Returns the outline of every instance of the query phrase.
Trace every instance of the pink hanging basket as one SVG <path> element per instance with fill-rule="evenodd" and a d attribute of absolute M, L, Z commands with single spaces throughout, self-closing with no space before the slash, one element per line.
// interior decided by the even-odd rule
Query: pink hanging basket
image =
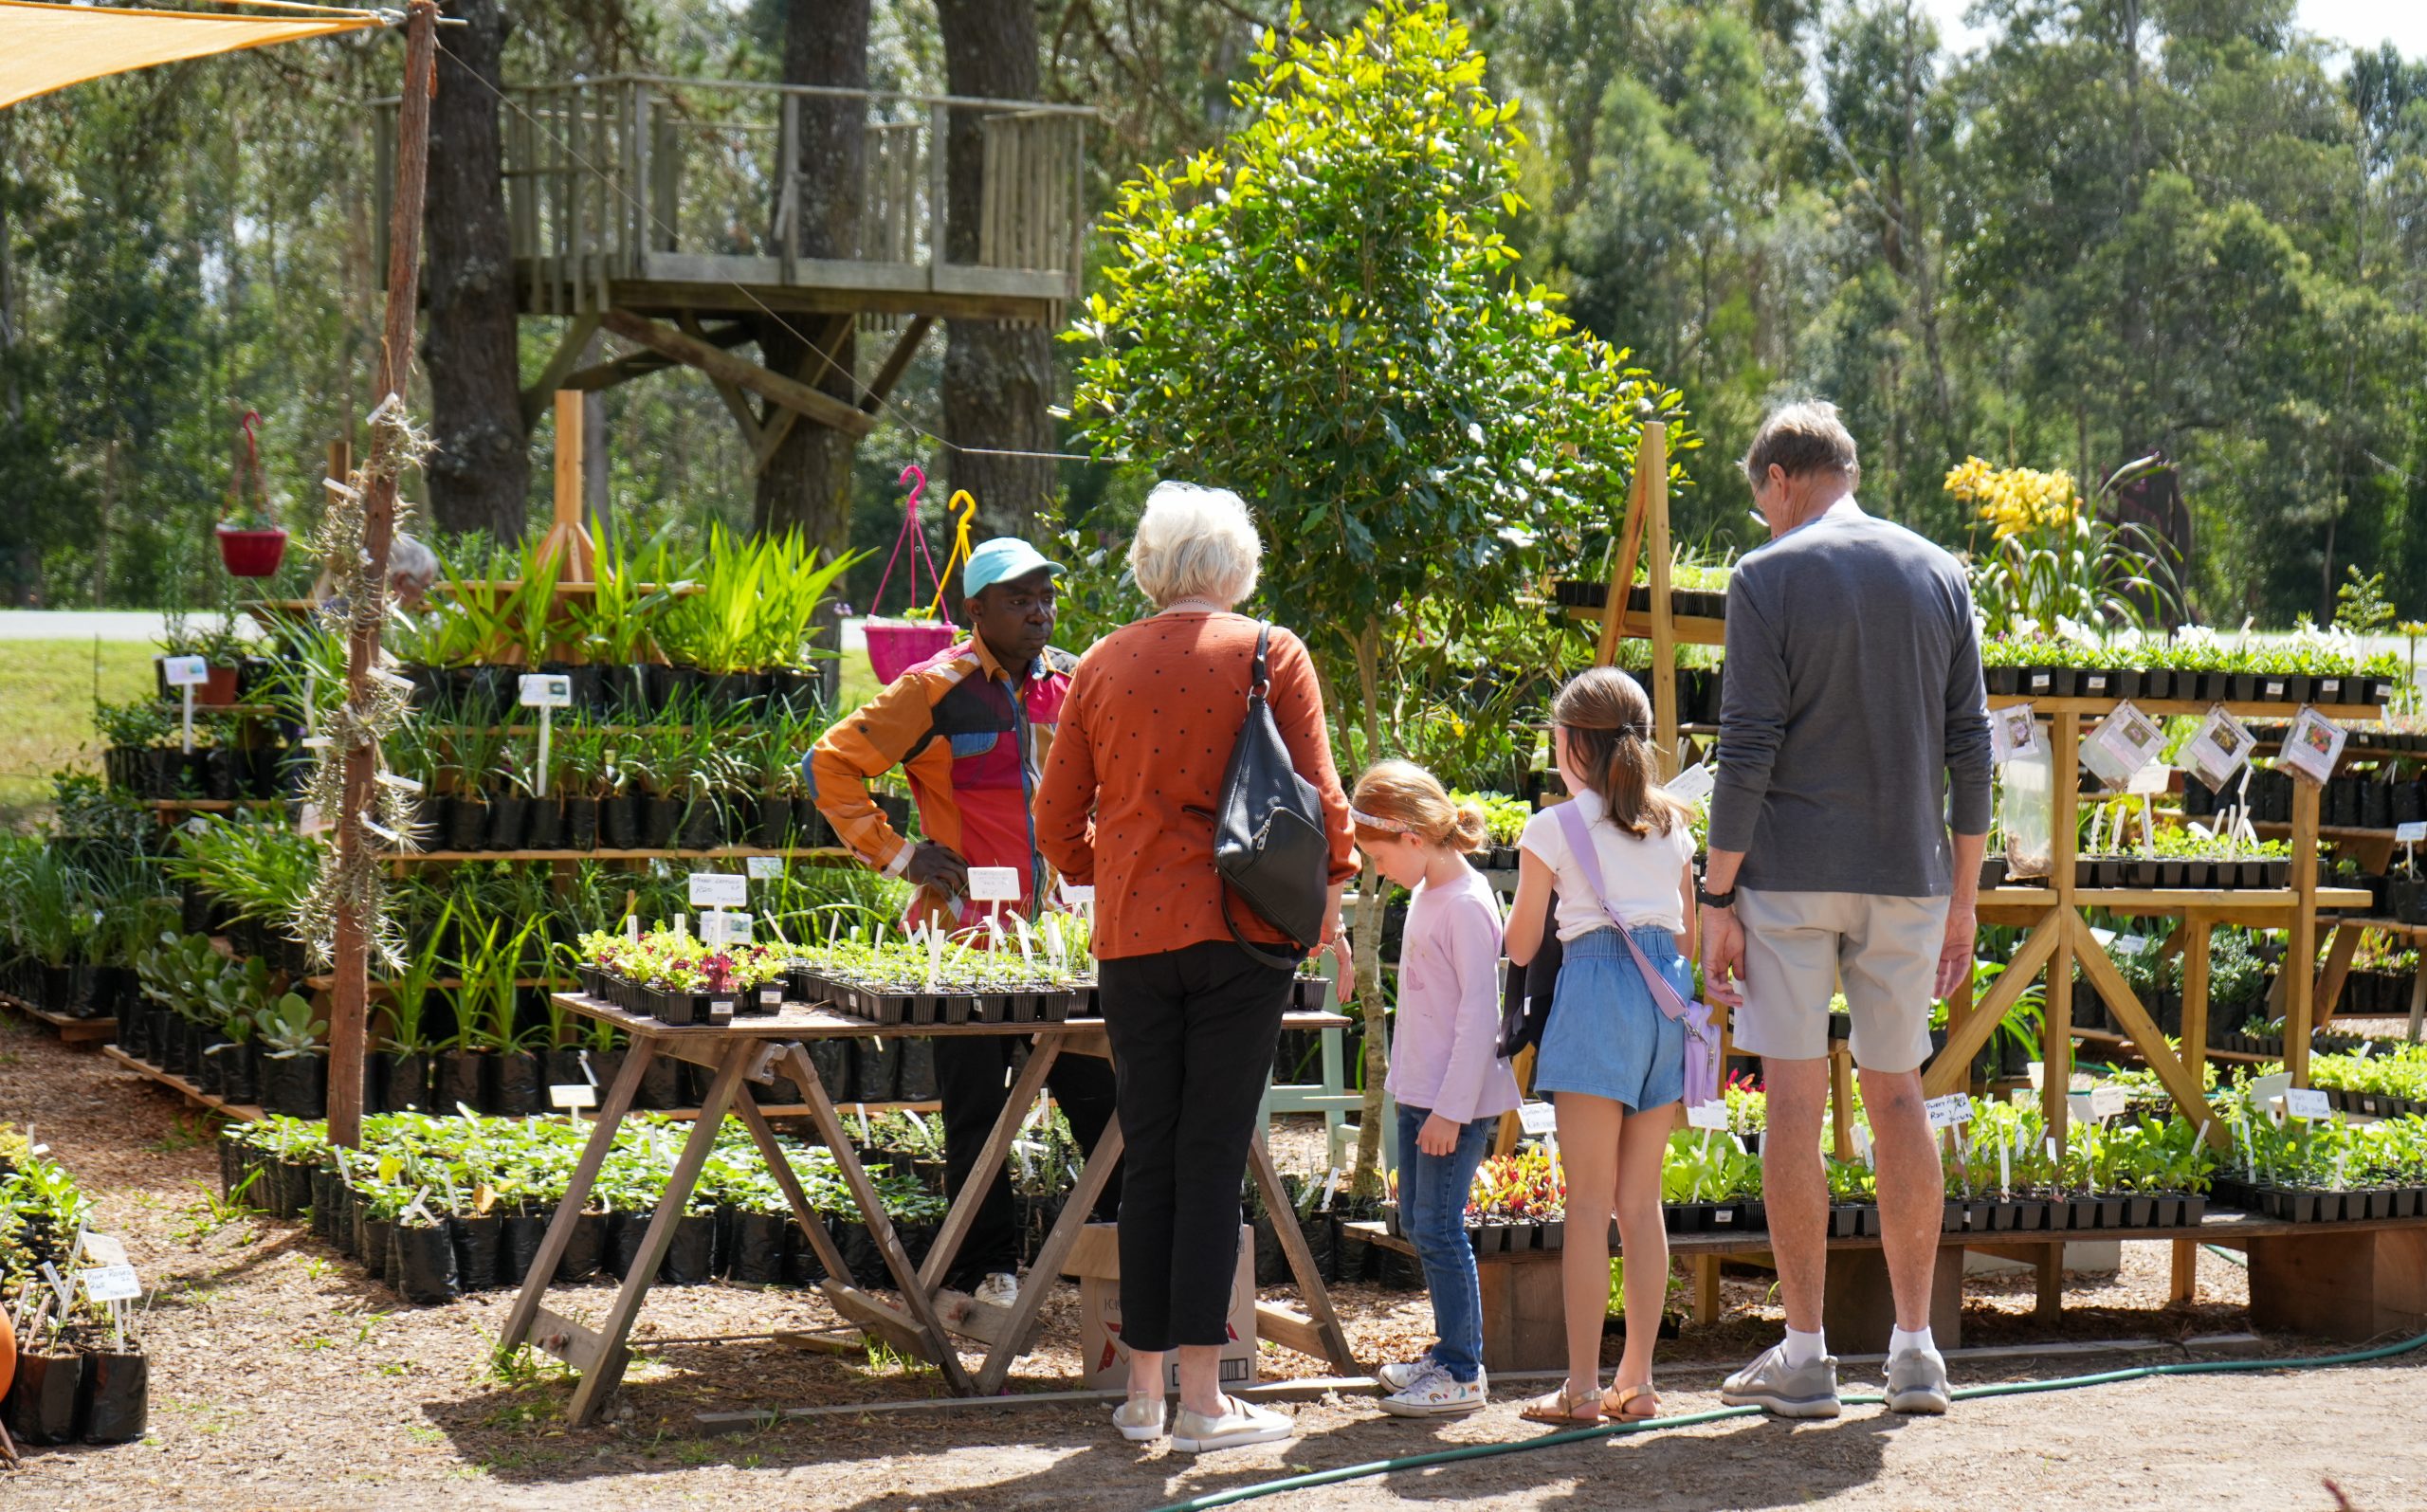
<path fill-rule="evenodd" d="M 922 621 L 882 621 L 871 619 L 865 626 L 867 652 L 872 669 L 881 683 L 888 685 L 904 671 L 940 653 L 954 644 L 958 633 L 954 626 Z"/>

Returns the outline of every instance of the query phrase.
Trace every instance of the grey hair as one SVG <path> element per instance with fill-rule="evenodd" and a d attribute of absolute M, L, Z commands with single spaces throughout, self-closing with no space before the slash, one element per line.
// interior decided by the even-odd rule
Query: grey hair
<path fill-rule="evenodd" d="M 1139 588 L 1159 609 L 1188 598 L 1204 598 L 1229 608 L 1249 597 L 1257 584 L 1262 550 L 1261 539 L 1245 501 L 1232 491 L 1166 480 L 1150 490 L 1127 557 Z"/>
<path fill-rule="evenodd" d="M 1850 486 L 1859 483 L 1860 470 L 1854 440 L 1839 417 L 1837 407 L 1826 401 L 1813 400 L 1788 404 L 1771 412 L 1759 427 L 1742 464 L 1747 479 L 1758 485 L 1775 465 L 1790 478 L 1813 472 L 1833 472 L 1842 476 Z"/>
<path fill-rule="evenodd" d="M 436 554 L 427 545 L 411 536 L 399 534 L 392 539 L 389 554 L 389 573 L 391 579 L 409 578 L 427 587 L 434 583 L 442 573 L 442 565 Z"/>

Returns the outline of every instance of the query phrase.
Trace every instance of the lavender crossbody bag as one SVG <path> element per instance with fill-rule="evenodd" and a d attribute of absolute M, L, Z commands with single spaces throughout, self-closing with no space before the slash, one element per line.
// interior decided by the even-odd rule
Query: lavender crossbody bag
<path fill-rule="evenodd" d="M 1720 1059 L 1717 1034 L 1711 1024 L 1711 1010 L 1703 1002 L 1683 999 L 1643 954 L 1625 920 L 1609 904 L 1597 852 L 1588 826 L 1577 804 L 1571 801 L 1555 807 L 1568 849 L 1590 887 L 1596 902 L 1626 944 L 1660 1012 L 1684 1028 L 1686 1038 L 1683 1100 L 1689 1109 L 1720 1099 Z"/>

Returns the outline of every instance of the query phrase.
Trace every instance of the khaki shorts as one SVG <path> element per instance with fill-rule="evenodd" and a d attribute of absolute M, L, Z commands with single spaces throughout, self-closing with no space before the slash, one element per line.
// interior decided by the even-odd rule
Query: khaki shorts
<path fill-rule="evenodd" d="M 1890 1073 L 1916 1069 L 1930 1057 L 1928 1027 L 1950 900 L 1834 892 L 1741 891 L 1735 908 L 1745 938 L 1743 1003 L 1732 1015 L 1732 1038 L 1744 1050 L 1779 1059 L 1820 1059 L 1828 1053 L 1827 1016 L 1834 995 L 1842 989 L 1852 1016 L 1852 1052 L 1858 1066 Z"/>

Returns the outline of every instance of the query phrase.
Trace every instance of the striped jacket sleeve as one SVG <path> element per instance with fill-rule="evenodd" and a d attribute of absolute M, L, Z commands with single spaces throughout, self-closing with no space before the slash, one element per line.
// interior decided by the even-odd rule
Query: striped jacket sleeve
<path fill-rule="evenodd" d="M 888 876 L 899 877 L 907 866 L 914 847 L 894 829 L 869 794 L 867 782 L 897 766 L 932 728 L 934 689 L 928 678 L 915 675 L 901 677 L 858 710 L 829 728 L 812 748 L 807 762 L 816 803 L 845 847 L 867 865 Z"/>

